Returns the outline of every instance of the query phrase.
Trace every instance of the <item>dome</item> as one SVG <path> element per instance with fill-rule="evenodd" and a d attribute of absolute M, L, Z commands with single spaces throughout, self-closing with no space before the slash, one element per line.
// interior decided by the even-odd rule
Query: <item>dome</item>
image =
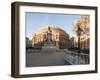
<path fill-rule="evenodd" d="M 48 38 L 48 33 L 52 34 L 51 35 L 51 39 L 53 46 L 57 47 L 58 48 L 63 49 L 69 47 L 69 35 L 62 29 L 58 26 L 52 25 L 47 25 L 49 26 L 45 26 L 38 29 L 38 32 L 37 30 L 34 34 L 33 32 L 32 45 L 35 47 L 39 47 L 40 48 L 45 44 L 43 43 L 47 42 Z"/>
<path fill-rule="evenodd" d="M 70 36 L 66 33 L 68 32 L 66 32 L 58 26 L 54 25 L 49 25 L 39 28 L 37 32 L 35 33 L 40 34 L 41 32 L 45 32 L 44 33 L 48 31 L 48 27 L 50 27 L 51 31 L 54 32 L 59 33 L 65 35 L 69 37 Z"/>

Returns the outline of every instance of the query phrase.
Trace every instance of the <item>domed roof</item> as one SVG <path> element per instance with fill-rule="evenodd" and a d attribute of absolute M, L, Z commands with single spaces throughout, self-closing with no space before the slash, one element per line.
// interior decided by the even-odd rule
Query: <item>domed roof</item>
<path fill-rule="evenodd" d="M 65 32 L 65 31 L 58 26 L 54 25 L 49 25 L 39 28 L 37 32 L 36 31 L 37 34 L 43 32 L 47 32 L 49 27 L 50 27 L 51 31 L 54 32 L 58 32 L 64 35 L 70 36 Z"/>
<path fill-rule="evenodd" d="M 43 27 L 42 27 L 38 30 L 48 29 L 49 26 L 51 29 L 57 29 L 65 31 L 58 26 L 54 25 L 48 25 Z"/>

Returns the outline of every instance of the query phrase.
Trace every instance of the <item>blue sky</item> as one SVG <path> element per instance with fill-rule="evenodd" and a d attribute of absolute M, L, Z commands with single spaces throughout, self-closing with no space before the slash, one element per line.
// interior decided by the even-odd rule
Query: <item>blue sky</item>
<path fill-rule="evenodd" d="M 30 40 L 32 37 L 32 33 L 37 31 L 38 29 L 47 25 L 57 25 L 58 26 L 67 32 L 70 36 L 71 38 L 72 34 L 73 26 L 73 22 L 75 19 L 79 19 L 80 17 L 80 15 L 68 14 L 60 14 L 56 13 L 58 14 L 54 13 L 56 14 L 52 13 L 36 13 L 32 12 L 34 13 L 30 12 L 26 12 L 25 15 L 26 20 L 25 18 L 26 22 L 25 20 L 26 26 L 26 38 L 27 36 Z"/>

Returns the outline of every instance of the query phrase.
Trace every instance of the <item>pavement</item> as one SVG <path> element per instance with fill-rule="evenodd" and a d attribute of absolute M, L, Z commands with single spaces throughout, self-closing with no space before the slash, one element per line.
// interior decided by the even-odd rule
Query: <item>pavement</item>
<path fill-rule="evenodd" d="M 30 67 L 43 66 L 55 66 L 66 65 L 70 65 L 66 60 L 65 62 L 64 55 L 65 57 L 65 52 L 63 51 L 59 51 L 49 52 L 49 50 L 45 51 L 47 52 L 40 52 L 42 51 L 38 52 L 34 52 L 30 51 L 32 52 L 27 51 L 26 56 L 26 67 Z"/>

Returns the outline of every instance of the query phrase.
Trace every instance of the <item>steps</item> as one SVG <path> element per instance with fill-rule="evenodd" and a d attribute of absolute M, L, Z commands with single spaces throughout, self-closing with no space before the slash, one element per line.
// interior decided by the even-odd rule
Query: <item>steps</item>
<path fill-rule="evenodd" d="M 44 53 L 50 53 L 58 51 L 57 50 L 57 48 L 52 45 L 54 44 L 44 44 L 44 46 L 42 46 L 41 52 Z"/>

